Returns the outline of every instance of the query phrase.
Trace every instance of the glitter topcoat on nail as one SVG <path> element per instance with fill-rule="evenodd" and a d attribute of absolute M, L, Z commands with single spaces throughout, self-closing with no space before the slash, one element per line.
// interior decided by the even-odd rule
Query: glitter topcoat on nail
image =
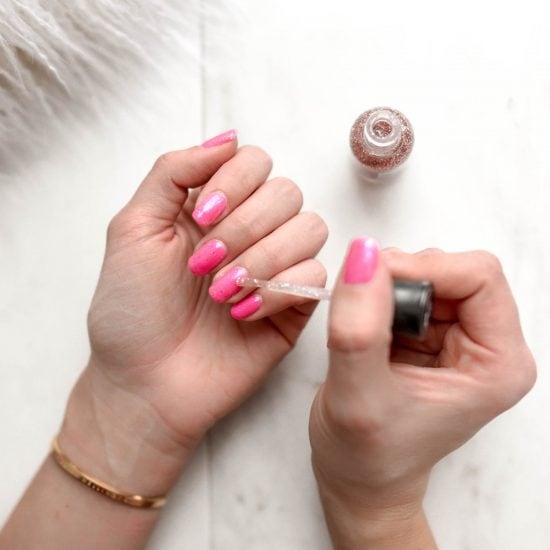
<path fill-rule="evenodd" d="M 215 301 L 219 303 L 225 302 L 240 291 L 242 287 L 236 282 L 241 278 L 248 276 L 248 271 L 244 268 L 239 266 L 235 266 L 220 277 L 213 281 L 213 282 L 209 288 L 209 296 Z"/>
<path fill-rule="evenodd" d="M 221 263 L 227 254 L 227 248 L 223 242 L 217 239 L 212 239 L 201 246 L 188 260 L 188 267 L 193 274 L 199 276 L 204 276 Z"/>
<path fill-rule="evenodd" d="M 352 127 L 350 134 L 350 146 L 355 157 L 364 167 L 367 178 L 376 179 L 383 174 L 393 171 L 404 163 L 411 153 L 414 143 L 414 134 L 411 123 L 400 111 L 387 107 L 377 107 L 362 113 L 356 120 Z"/>
<path fill-rule="evenodd" d="M 225 210 L 227 206 L 227 198 L 222 192 L 213 192 L 208 195 L 198 203 L 192 214 L 193 219 L 200 225 L 204 227 L 212 224 L 218 220 L 218 219 Z"/>

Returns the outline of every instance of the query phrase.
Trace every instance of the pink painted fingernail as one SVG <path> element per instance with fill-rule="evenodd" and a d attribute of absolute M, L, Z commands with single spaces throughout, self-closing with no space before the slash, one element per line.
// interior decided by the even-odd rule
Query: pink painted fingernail
<path fill-rule="evenodd" d="M 353 240 L 349 248 L 344 267 L 344 282 L 348 284 L 357 284 L 366 283 L 370 281 L 374 275 L 378 262 L 379 247 L 377 243 L 374 239 L 364 237 Z"/>
<path fill-rule="evenodd" d="M 230 312 L 232 317 L 237 320 L 243 320 L 250 316 L 258 311 L 262 304 L 262 297 L 258 294 L 251 294 L 235 304 L 231 308 Z"/>
<path fill-rule="evenodd" d="M 205 275 L 222 261 L 227 254 L 227 249 L 225 245 L 222 241 L 215 239 L 211 239 L 204 244 L 188 259 L 188 266 L 190 270 L 194 275 L 201 276 Z"/>
<path fill-rule="evenodd" d="M 242 267 L 234 267 L 218 279 L 213 282 L 209 289 L 209 294 L 213 300 L 219 303 L 224 302 L 240 291 L 242 287 L 237 284 L 237 278 L 249 275 L 246 269 Z"/>
<path fill-rule="evenodd" d="M 192 214 L 193 219 L 201 226 L 207 226 L 212 224 L 223 213 L 227 206 L 227 198 L 222 192 L 214 192 L 207 195 L 195 208 Z"/>
<path fill-rule="evenodd" d="M 234 129 L 232 129 L 209 139 L 202 144 L 202 147 L 209 148 L 218 146 L 234 141 L 237 137 L 237 131 Z"/>

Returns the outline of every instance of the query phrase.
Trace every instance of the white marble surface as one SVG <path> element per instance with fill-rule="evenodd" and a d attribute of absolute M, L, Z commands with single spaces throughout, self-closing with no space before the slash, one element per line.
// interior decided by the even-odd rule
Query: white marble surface
<path fill-rule="evenodd" d="M 291 176 L 303 187 L 306 207 L 321 212 L 332 231 L 322 256 L 333 282 L 348 238 L 367 232 L 383 244 L 414 250 L 434 245 L 449 250 L 488 248 L 501 257 L 521 309 L 525 332 L 539 362 L 538 385 L 522 403 L 479 433 L 474 439 L 436 467 L 425 505 L 442 550 L 550 550 L 550 415 L 545 405 L 550 396 L 547 349 L 550 261 L 548 122 L 550 118 L 550 26 L 542 1 L 528 0 L 521 3 L 465 1 L 453 6 L 443 2 L 273 1 L 234 0 L 233 4 L 218 2 L 220 19 L 201 21 L 197 1 L 196 36 L 186 36 L 200 54 L 192 60 L 180 46 L 157 58 L 161 75 L 144 69 L 136 81 L 129 80 L 124 100 L 106 99 L 102 121 L 68 122 L 46 150 L 34 152 L 23 169 L 3 179 L 0 188 L 0 401 L 4 417 L 0 423 L 0 522 L 5 518 L 39 464 L 60 421 L 66 395 L 88 356 L 85 316 L 101 262 L 106 222 L 128 197 L 160 151 L 186 146 L 230 127 L 238 127 L 242 143 L 259 143 L 273 155 L 276 173 Z M 309 464 L 307 420 L 310 401 L 325 372 L 325 307 L 320 307 L 299 345 L 257 395 L 214 430 L 175 492 L 149 548 L 155 549 L 231 550 L 244 549 L 275 550 L 329 549 Z M 403 109 L 415 126 L 417 142 L 405 174 L 391 186 L 368 186 L 357 180 L 349 157 L 346 134 L 358 113 L 380 103 Z"/>

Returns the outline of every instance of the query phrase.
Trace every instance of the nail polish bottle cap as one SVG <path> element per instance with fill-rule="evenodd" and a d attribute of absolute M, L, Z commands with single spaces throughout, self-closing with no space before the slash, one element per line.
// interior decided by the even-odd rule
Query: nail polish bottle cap
<path fill-rule="evenodd" d="M 395 309 L 393 325 L 393 331 L 397 333 L 419 339 L 423 338 L 428 328 L 432 309 L 433 287 L 431 281 L 414 281 L 394 280 Z"/>
<path fill-rule="evenodd" d="M 392 153 L 399 146 L 402 135 L 401 122 L 391 110 L 387 109 L 380 109 L 372 112 L 367 118 L 363 127 L 363 136 L 366 148 L 371 155 L 384 157 Z"/>

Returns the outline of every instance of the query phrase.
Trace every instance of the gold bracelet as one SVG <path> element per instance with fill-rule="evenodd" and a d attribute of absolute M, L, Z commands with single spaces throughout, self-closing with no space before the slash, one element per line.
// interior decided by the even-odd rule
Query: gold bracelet
<path fill-rule="evenodd" d="M 56 436 L 53 440 L 52 445 L 52 453 L 55 460 L 59 466 L 73 477 L 95 491 L 108 497 L 113 500 L 133 507 L 142 508 L 160 508 L 164 506 L 167 500 L 166 496 L 146 497 L 138 495 L 134 495 L 122 492 L 84 472 L 73 463 L 69 459 L 60 449 Z"/>

